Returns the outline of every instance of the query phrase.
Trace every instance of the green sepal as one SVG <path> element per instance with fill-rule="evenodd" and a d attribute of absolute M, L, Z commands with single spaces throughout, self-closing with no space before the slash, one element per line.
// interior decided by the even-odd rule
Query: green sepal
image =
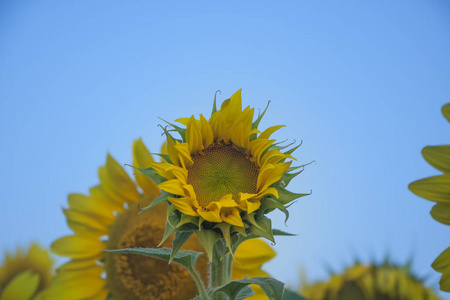
<path fill-rule="evenodd" d="M 163 260 L 170 261 L 172 249 L 166 248 L 125 248 L 127 249 L 109 250 L 104 250 L 107 252 L 119 253 L 128 254 L 138 254 L 154 258 L 162 259 Z M 199 256 L 203 254 L 202 252 L 197 252 L 189 250 L 184 250 L 186 251 L 181 251 L 176 254 L 172 259 L 172 261 L 182 266 L 190 271 L 194 270 L 195 263 Z"/>
<path fill-rule="evenodd" d="M 252 278 L 246 278 L 232 281 L 226 284 L 212 290 L 211 295 L 220 292 L 224 293 L 228 296 L 230 300 L 236 300 L 238 295 L 241 290 L 250 284 L 255 284 L 260 286 L 265 293 L 269 300 L 281 300 L 283 296 L 285 284 L 273 278 L 267 277 L 254 277 Z"/>
<path fill-rule="evenodd" d="M 276 242 L 274 240 L 272 229 L 271 220 L 264 216 L 258 220 L 256 221 L 258 225 L 258 227 L 254 226 L 249 227 L 249 232 L 258 236 L 264 237 L 272 242 Z"/>
<path fill-rule="evenodd" d="M 278 146 L 281 144 L 287 141 L 288 140 L 286 140 L 276 143 L 272 144 L 269 148 L 268 146 L 268 151 L 272 150 L 276 150 L 280 151 L 287 148 L 292 145 L 296 143 L 295 139 L 294 142 L 291 143 L 284 146 Z"/>
<path fill-rule="evenodd" d="M 140 171 L 142 173 L 137 173 L 140 174 L 145 175 L 149 177 L 157 184 L 167 181 L 167 179 L 157 173 L 154 169 L 150 167 L 146 168 L 140 168 L 127 164 L 124 165 Z"/>
<path fill-rule="evenodd" d="M 251 226 L 259 227 L 258 223 L 256 222 L 255 217 L 256 213 L 253 213 L 245 215 L 242 219 L 249 222 Z"/>
<path fill-rule="evenodd" d="M 258 209 L 257 214 L 257 218 L 259 218 L 263 215 L 265 214 L 266 210 L 277 209 L 281 210 L 285 215 L 285 224 L 286 224 L 289 217 L 289 213 L 285 206 L 284 206 L 279 202 L 275 199 L 271 197 L 268 197 L 263 200 L 260 208 Z"/>
<path fill-rule="evenodd" d="M 289 185 L 290 181 L 298 175 L 302 173 L 303 172 L 303 168 L 301 171 L 294 173 L 287 173 L 287 172 L 283 174 L 280 180 L 280 186 L 284 188 L 285 187 Z"/>
<path fill-rule="evenodd" d="M 189 224 L 193 224 L 198 228 L 199 221 L 199 217 L 196 217 L 188 215 L 182 214 L 181 217 L 181 221 L 178 223 L 177 228 L 178 229 L 180 229 L 181 226 Z M 179 230 L 182 231 L 184 230 Z"/>
<path fill-rule="evenodd" d="M 163 119 L 161 117 L 160 119 L 174 128 L 179 134 L 182 140 L 181 141 L 185 141 L 185 135 L 186 129 L 184 129 Z M 171 135 L 170 135 L 166 129 L 161 126 L 164 131 L 165 131 L 166 135 L 168 135 L 172 140 L 176 141 L 180 141 L 181 140 L 176 139 Z"/>
<path fill-rule="evenodd" d="M 219 233 L 216 232 L 212 230 L 198 230 L 200 231 L 195 231 L 195 232 L 207 254 L 210 262 L 212 262 L 213 256 L 213 252 L 215 243 L 221 238 Z"/>
<path fill-rule="evenodd" d="M 175 237 L 172 243 L 172 251 L 169 259 L 169 263 L 171 263 L 175 257 L 178 252 L 184 244 L 191 236 L 193 233 L 193 231 L 179 231 L 175 232 Z"/>
<path fill-rule="evenodd" d="M 258 114 L 258 116 L 256 120 L 252 123 L 252 125 L 251 129 L 258 129 L 256 128 L 260 125 L 259 124 L 267 110 L 269 106 L 270 102 L 269 100 L 267 104 L 267 105 L 263 112 Z M 252 137 L 252 135 L 250 138 L 251 141 Z M 256 137 L 256 134 L 252 134 L 255 135 Z"/>
<path fill-rule="evenodd" d="M 158 246 L 159 247 L 166 241 L 169 236 L 171 236 L 175 231 L 176 233 L 176 227 L 177 225 L 180 221 L 180 217 L 174 214 L 173 214 L 169 216 L 168 216 L 165 228 L 165 231 L 162 239 Z"/>
<path fill-rule="evenodd" d="M 289 155 L 291 154 L 296 150 L 302 145 L 303 141 L 301 141 L 300 144 L 284 152 L 284 154 L 289 154 Z"/>
<path fill-rule="evenodd" d="M 294 193 L 289 191 L 282 187 L 279 187 L 277 188 L 279 196 L 278 201 L 283 205 L 285 205 L 289 203 L 298 198 L 310 195 L 312 193 L 306 194 Z"/>
<path fill-rule="evenodd" d="M 232 252 L 231 239 L 231 225 L 227 223 L 223 222 L 220 223 L 217 223 L 214 227 L 214 228 L 218 228 L 222 233 L 222 235 L 224 239 L 228 249 L 234 258 L 234 253 Z"/>
<path fill-rule="evenodd" d="M 173 164 L 168 154 L 155 153 L 151 153 L 158 156 L 165 160 L 168 163 Z"/>
<path fill-rule="evenodd" d="M 244 236 L 247 236 L 246 229 L 245 231 L 245 227 L 233 226 L 231 228 L 231 232 L 234 233 L 238 233 Z"/>
<path fill-rule="evenodd" d="M 285 289 L 284 292 L 282 300 L 307 300 L 307 299 L 296 293 L 288 289 Z"/>
<path fill-rule="evenodd" d="M 272 232 L 274 236 L 297 236 L 297 234 L 294 234 L 290 233 L 277 229 L 272 229 Z"/>
<path fill-rule="evenodd" d="M 141 213 L 150 209 L 155 206 L 164 202 L 168 202 L 168 197 L 172 195 L 171 194 L 164 191 L 163 191 L 161 195 L 156 198 L 147 206 L 141 209 L 142 210 L 138 213 Z"/>
<path fill-rule="evenodd" d="M 220 95 L 221 93 L 220 89 L 219 91 L 218 89 L 215 93 L 213 105 L 211 116 L 216 112 L 217 112 L 216 97 L 218 92 Z"/>

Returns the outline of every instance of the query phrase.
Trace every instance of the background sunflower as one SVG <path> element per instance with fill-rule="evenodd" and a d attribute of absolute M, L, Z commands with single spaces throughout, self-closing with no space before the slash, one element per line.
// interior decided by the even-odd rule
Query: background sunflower
<path fill-rule="evenodd" d="M 5 253 L 3 265 L 0 266 L 0 300 L 42 300 L 42 293 L 49 285 L 52 278 L 52 272 L 53 262 L 48 251 L 42 248 L 37 244 L 33 244 L 26 250 L 19 248 L 13 253 Z"/>

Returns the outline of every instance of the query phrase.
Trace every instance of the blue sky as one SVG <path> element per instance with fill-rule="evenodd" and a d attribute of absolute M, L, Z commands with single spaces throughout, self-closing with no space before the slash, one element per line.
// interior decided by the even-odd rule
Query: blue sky
<path fill-rule="evenodd" d="M 140 137 L 156 153 L 162 142 L 159 117 L 169 120 L 201 113 L 209 115 L 215 90 L 222 90 L 219 100 L 224 100 L 238 89 L 243 88 L 243 104 L 262 109 L 272 100 L 261 128 L 277 124 L 288 125 L 276 134 L 276 139 L 304 140 L 296 155 L 299 164 L 315 160 L 291 185 L 291 190 L 313 193 L 290 207 L 291 217 L 285 229 L 282 214 L 272 214 L 274 226 L 299 234 L 294 238 L 279 238 L 275 247 L 278 256 L 265 267 L 272 275 L 293 286 L 297 285 L 299 269 L 304 268 L 310 280 L 326 278 L 328 266 L 339 271 L 356 256 L 367 262 L 373 257 L 380 260 L 388 253 L 400 263 L 414 256 L 414 271 L 421 276 L 429 275 L 428 283 L 436 287 L 440 276 L 429 265 L 450 244 L 448 227 L 434 221 L 429 214 L 432 203 L 415 196 L 406 189 L 411 181 L 439 173 L 422 160 L 420 152 L 424 146 L 450 143 L 450 126 L 440 113 L 441 106 L 450 101 L 450 5 L 445 1 L 407 1 L 172 1 L 137 1 L 122 3 L 107 1 L 1 1 L 0 9 L 0 155 L 2 162 L 0 197 L 0 248 L 11 249 L 35 239 L 44 245 L 69 232 L 61 210 L 70 192 L 86 193 L 90 187 L 98 183 L 97 168 L 104 163 L 108 151 L 121 163 L 131 163 L 131 141 Z"/>

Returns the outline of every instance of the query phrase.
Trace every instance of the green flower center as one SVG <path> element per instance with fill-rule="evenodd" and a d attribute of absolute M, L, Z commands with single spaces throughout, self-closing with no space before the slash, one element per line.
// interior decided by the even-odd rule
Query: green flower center
<path fill-rule="evenodd" d="M 188 172 L 187 183 L 192 185 L 196 194 L 199 205 L 205 207 L 212 202 L 218 202 L 224 196 L 228 194 L 233 194 L 233 199 L 238 200 L 238 195 L 240 192 L 245 193 L 257 193 L 257 180 L 259 173 L 259 168 L 249 159 L 247 155 L 241 152 L 235 145 L 219 142 L 211 145 L 205 149 L 192 155 L 193 165 L 187 168 Z"/>

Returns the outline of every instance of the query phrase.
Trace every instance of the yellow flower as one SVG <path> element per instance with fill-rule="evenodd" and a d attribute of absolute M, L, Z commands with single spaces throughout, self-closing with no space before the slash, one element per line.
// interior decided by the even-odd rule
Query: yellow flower
<path fill-rule="evenodd" d="M 108 154 L 105 166 L 99 168 L 100 185 L 90 188 L 90 195 L 72 194 L 68 197 L 69 208 L 64 210 L 68 225 L 74 231 L 73 235 L 63 237 L 53 242 L 52 249 L 58 255 L 70 257 L 70 261 L 57 269 L 57 274 L 51 286 L 44 294 L 44 299 L 85 300 L 105 300 L 110 295 L 114 300 L 153 299 L 192 299 L 198 292 L 195 284 L 188 272 L 180 266 L 165 261 L 137 255 L 106 253 L 102 250 L 141 247 L 156 248 L 165 234 L 166 209 L 163 205 L 140 214 L 140 207 L 148 205 L 160 194 L 160 190 L 149 177 L 135 174 L 136 184 L 112 156 Z M 146 166 L 153 162 L 151 155 L 140 139 L 133 144 L 134 165 L 140 167 Z M 202 255 L 198 260 L 196 266 L 205 282 L 207 281 L 208 261 L 206 256 Z M 183 248 L 202 252 L 203 248 L 195 235 L 184 244 Z M 172 240 L 169 236 L 161 246 L 170 248 Z"/>
<path fill-rule="evenodd" d="M 273 258 L 276 254 L 272 248 L 265 242 L 259 239 L 252 239 L 243 242 L 236 251 L 235 256 L 236 260 L 233 261 L 232 270 L 232 280 L 236 280 L 241 279 L 247 276 L 248 278 L 259 277 L 269 277 L 271 276 L 261 269 L 262 264 Z M 263 300 L 268 298 L 260 287 L 256 285 L 251 285 L 256 294 L 246 299 L 253 300 Z"/>
<path fill-rule="evenodd" d="M 450 145 L 443 145 L 439 146 L 427 146 L 422 150 L 422 154 L 425 160 L 431 165 L 445 174 L 430 177 L 412 182 L 409 186 L 409 189 L 418 196 L 432 201 L 437 202 L 433 207 L 430 213 L 435 220 L 446 225 L 450 225 Z M 437 271 L 443 274 L 440 281 L 440 289 L 444 291 L 450 292 L 450 248 L 448 248 L 433 262 L 432 267 Z M 446 119 L 450 122 L 450 104 L 447 104 L 442 107 L 442 113 Z"/>
<path fill-rule="evenodd" d="M 241 89 L 222 103 L 220 110 L 217 110 L 215 100 L 212 114 L 208 121 L 202 114 L 197 120 L 193 116 L 176 120 L 186 127 L 185 129 L 169 123 L 174 129 L 168 130 L 164 129 L 167 137 L 167 154 L 161 154 L 165 161 L 149 163 L 149 168 L 136 168 L 153 179 L 158 183 L 158 187 L 164 192 L 148 209 L 159 203 L 168 202 L 180 213 L 181 217 L 193 224 L 203 244 L 202 229 L 220 229 L 225 237 L 231 233 L 240 233 L 244 236 L 248 233 L 272 239 L 272 229 L 268 219 L 264 219 L 264 214 L 275 209 L 280 209 L 288 216 L 285 205 L 295 199 L 305 195 L 291 193 L 284 188 L 294 176 L 301 173 L 291 174 L 287 172 L 301 167 L 289 168 L 292 162 L 285 159 L 295 159 L 290 155 L 298 146 L 285 152 L 280 152 L 288 146 L 281 146 L 270 138 L 273 133 L 285 125 L 272 126 L 260 133 L 257 128 L 265 110 L 254 122 L 254 109 L 249 107 L 242 110 Z M 173 130 L 179 133 L 181 140 L 172 136 Z M 253 225 L 261 230 L 248 230 Z M 264 221 L 266 226 L 258 224 Z M 205 243 L 205 249 L 210 248 Z"/>
<path fill-rule="evenodd" d="M 389 264 L 378 265 L 372 264 L 368 265 L 364 265 L 357 263 L 340 274 L 333 274 L 328 281 L 319 282 L 310 285 L 306 283 L 301 292 L 302 295 L 311 300 L 357 300 L 395 300 L 399 299 L 406 300 L 421 300 L 425 299 L 432 300 L 440 300 L 433 290 L 424 286 L 423 282 L 413 277 L 409 270 L 410 266 L 399 267 Z"/>
<path fill-rule="evenodd" d="M 3 266 L 0 266 L 0 300 L 35 300 L 42 299 L 40 294 L 44 289 L 48 287 L 52 276 L 52 268 L 53 262 L 48 252 L 36 244 L 32 244 L 26 253 L 19 249 L 16 251 L 15 256 L 10 254 L 6 253 Z"/>

